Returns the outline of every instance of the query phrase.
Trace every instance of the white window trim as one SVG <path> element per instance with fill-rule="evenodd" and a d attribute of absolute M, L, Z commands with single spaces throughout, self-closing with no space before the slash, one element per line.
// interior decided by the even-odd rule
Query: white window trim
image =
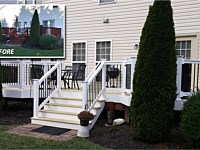
<path fill-rule="evenodd" d="M 101 3 L 100 0 L 98 0 L 98 4 L 100 5 L 109 4 L 117 3 L 117 0 L 115 0 L 112 2 L 107 2 Z"/>
<path fill-rule="evenodd" d="M 87 64 L 87 49 L 88 45 L 87 47 L 87 41 L 72 41 L 71 46 L 71 65 L 74 63 L 83 63 Z M 73 44 L 75 44 L 76 43 L 85 43 L 86 47 L 85 54 L 85 61 L 73 61 Z"/>
<path fill-rule="evenodd" d="M 93 61 L 97 63 L 101 61 L 97 61 L 96 58 L 96 54 L 97 42 L 105 42 L 109 41 L 111 43 L 110 54 L 110 61 L 112 61 L 113 47 L 113 41 L 109 39 L 106 39 L 102 40 L 95 40 L 95 59 L 94 57 L 95 60 Z M 107 61 L 107 60 L 106 59 L 106 61 Z"/>

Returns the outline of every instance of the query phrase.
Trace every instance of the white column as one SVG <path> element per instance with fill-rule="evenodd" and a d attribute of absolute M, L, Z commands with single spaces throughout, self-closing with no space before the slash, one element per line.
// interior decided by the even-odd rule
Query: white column
<path fill-rule="evenodd" d="M 88 102 L 87 104 L 88 98 L 88 81 L 84 81 L 82 82 L 83 84 L 83 92 L 82 99 L 83 97 L 82 102 L 82 110 L 88 109 Z"/>
<path fill-rule="evenodd" d="M 122 65 L 122 93 L 125 94 L 126 90 L 126 63 L 124 63 L 128 60 L 123 60 Z"/>
<path fill-rule="evenodd" d="M 135 66 L 137 58 L 135 57 L 131 57 L 131 80 L 130 85 L 131 83 L 130 88 L 131 86 L 130 90 L 131 94 L 133 91 L 133 77 L 135 70 Z"/>
<path fill-rule="evenodd" d="M 175 99 L 174 106 L 174 110 L 179 110 L 179 111 L 183 109 L 183 102 L 181 98 L 181 86 L 182 82 L 181 84 L 182 80 L 182 68 L 183 60 L 184 60 L 182 56 L 177 56 L 177 62 L 176 60 L 177 66 L 177 74 L 176 79 L 177 93 L 176 91 L 177 95 L 176 100 Z"/>
<path fill-rule="evenodd" d="M 57 86 L 60 91 L 61 87 L 61 62 L 59 62 L 59 64 L 57 68 Z"/>
<path fill-rule="evenodd" d="M 27 77 L 25 77 L 25 70 L 24 61 L 22 60 L 20 60 L 19 70 L 20 72 L 20 80 L 19 78 L 20 82 L 20 89 L 23 90 L 25 85 L 25 81 Z"/>
<path fill-rule="evenodd" d="M 38 113 L 39 109 L 38 111 L 39 99 L 39 79 L 33 79 L 33 81 L 34 85 L 33 83 L 34 90 L 33 88 L 34 92 L 34 102 L 33 113 L 33 117 L 38 117 Z"/>
<path fill-rule="evenodd" d="M 104 65 L 102 69 L 102 89 L 103 89 L 107 86 L 105 85 L 106 81 L 106 59 L 102 59 L 102 63 L 104 63 Z"/>

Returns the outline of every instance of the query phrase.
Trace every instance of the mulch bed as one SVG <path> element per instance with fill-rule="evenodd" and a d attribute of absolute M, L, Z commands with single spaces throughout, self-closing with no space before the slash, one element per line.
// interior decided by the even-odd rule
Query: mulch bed
<path fill-rule="evenodd" d="M 104 125 L 108 122 L 105 115 L 100 117 L 97 122 L 93 128 L 90 132 L 90 137 L 88 138 L 87 139 L 93 142 L 108 148 L 117 149 L 190 149 L 190 147 L 186 141 L 183 138 L 180 133 L 179 128 L 179 121 L 176 122 L 169 138 L 165 141 L 161 143 L 156 144 L 152 144 L 134 140 L 132 136 L 131 128 L 130 124 L 123 124 L 118 126 L 112 127 L 107 127 Z M 30 123 L 30 117 L 32 117 L 32 105 L 29 103 L 25 103 L 19 102 L 21 103 L 14 103 L 8 104 L 8 106 L 6 110 L 0 116 L 0 124 L 3 125 L 21 125 Z"/>

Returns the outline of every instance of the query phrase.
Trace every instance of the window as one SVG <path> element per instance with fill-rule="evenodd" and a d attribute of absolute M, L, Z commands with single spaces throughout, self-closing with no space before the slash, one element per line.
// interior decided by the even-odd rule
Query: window
<path fill-rule="evenodd" d="M 78 66 L 84 64 L 86 64 L 86 42 L 76 42 L 72 43 L 72 48 L 73 56 L 72 61 L 73 59 L 72 65 L 74 66 Z M 83 75 L 85 78 L 85 73 Z"/>
<path fill-rule="evenodd" d="M 100 5 L 101 4 L 108 3 L 113 3 L 117 1 L 115 0 L 99 0 Z"/>
<path fill-rule="evenodd" d="M 54 27 L 54 24 L 55 20 L 44 20 L 43 23 L 43 27 Z"/>
<path fill-rule="evenodd" d="M 107 59 L 105 60 L 110 61 L 111 55 L 111 41 L 100 41 L 96 42 L 96 61 L 101 61 L 101 59 Z"/>
<path fill-rule="evenodd" d="M 73 43 L 73 61 L 85 61 L 86 53 L 86 42 L 81 42 L 77 43 Z"/>
<path fill-rule="evenodd" d="M 176 51 L 177 55 L 182 55 L 184 58 L 189 59 L 191 58 L 191 40 L 187 40 L 183 41 L 177 41 L 176 44 Z"/>
<path fill-rule="evenodd" d="M 25 4 L 42 4 L 42 0 L 25 0 Z"/>

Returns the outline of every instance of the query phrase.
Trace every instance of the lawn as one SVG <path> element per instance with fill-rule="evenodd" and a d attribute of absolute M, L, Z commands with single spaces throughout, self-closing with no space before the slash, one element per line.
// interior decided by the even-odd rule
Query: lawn
<path fill-rule="evenodd" d="M 77 137 L 68 141 L 55 141 L 42 139 L 29 137 L 25 137 L 7 133 L 5 131 L 14 126 L 4 125 L 0 125 L 0 149 L 107 149 L 91 142 L 84 138 Z"/>
<path fill-rule="evenodd" d="M 52 50 L 44 50 L 38 49 L 28 48 L 17 46 L 0 45 L 0 57 L 2 58 L 6 57 L 4 58 L 13 57 L 11 58 L 16 57 L 25 57 L 23 58 L 32 57 L 48 57 L 46 58 L 51 57 L 53 58 L 58 57 L 64 57 L 64 52 L 63 48 Z"/>

